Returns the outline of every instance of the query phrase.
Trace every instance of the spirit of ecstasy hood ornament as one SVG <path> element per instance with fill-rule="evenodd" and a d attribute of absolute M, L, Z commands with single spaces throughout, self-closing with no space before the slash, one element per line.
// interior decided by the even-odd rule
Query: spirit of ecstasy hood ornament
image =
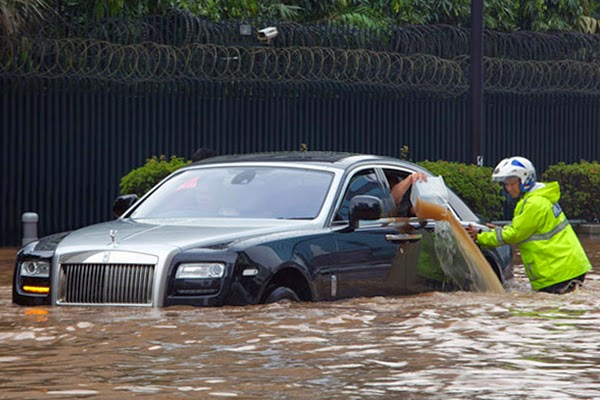
<path fill-rule="evenodd" d="M 111 244 L 114 248 L 115 247 L 119 244 L 116 241 L 116 235 L 118 231 L 116 230 L 110 230 L 109 233 L 111 240 L 110 246 Z"/>

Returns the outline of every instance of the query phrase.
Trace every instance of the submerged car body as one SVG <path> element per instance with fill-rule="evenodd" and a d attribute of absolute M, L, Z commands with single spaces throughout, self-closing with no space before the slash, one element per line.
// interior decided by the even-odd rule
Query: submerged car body
<path fill-rule="evenodd" d="M 422 243 L 430 236 L 435 222 L 399 217 L 389 187 L 389 175 L 397 175 L 398 180 L 416 171 L 431 174 L 415 164 L 387 157 L 325 152 L 291 152 L 222 156 L 201 161 L 176 171 L 136 202 L 130 197 L 122 197 L 115 202 L 115 210 L 125 211 L 117 219 L 66 233 L 48 236 L 25 246 L 18 252 L 13 285 L 13 302 L 22 305 L 56 305 L 161 306 L 182 305 L 207 306 L 259 304 L 283 300 L 318 301 L 363 296 L 401 295 L 455 287 L 457 282 L 446 279 L 442 271 L 427 271 L 432 249 Z M 509 246 L 482 251 L 502 283 L 512 277 L 512 256 Z M 451 190 L 449 200 L 451 212 L 463 223 L 483 224 L 478 218 Z"/>

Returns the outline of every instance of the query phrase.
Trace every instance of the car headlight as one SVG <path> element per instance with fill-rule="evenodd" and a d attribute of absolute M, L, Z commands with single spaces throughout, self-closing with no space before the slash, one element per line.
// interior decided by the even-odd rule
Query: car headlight
<path fill-rule="evenodd" d="M 20 275 L 23 276 L 41 278 L 49 278 L 50 266 L 49 262 L 45 261 L 35 260 L 37 261 L 25 261 L 21 264 L 20 271 Z"/>
<path fill-rule="evenodd" d="M 175 279 L 208 279 L 219 278 L 223 277 L 225 270 L 225 265 L 220 263 L 192 263 L 188 264 L 183 264 L 179 265 L 177 269 Z"/>

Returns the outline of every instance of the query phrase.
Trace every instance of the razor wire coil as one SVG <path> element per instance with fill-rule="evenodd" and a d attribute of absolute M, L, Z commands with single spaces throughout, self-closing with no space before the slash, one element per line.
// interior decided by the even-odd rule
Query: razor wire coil
<path fill-rule="evenodd" d="M 42 41 L 28 41 L 25 48 L 22 41 L 5 46 L 0 54 L 1 58 L 0 73 L 16 76 L 36 76 L 107 80 L 121 82 L 165 81 L 179 79 L 223 81 L 257 81 L 298 82 L 321 81 L 354 84 L 369 84 L 400 88 L 407 87 L 456 95 L 464 91 L 467 83 L 458 63 L 429 55 L 421 54 L 405 57 L 398 54 L 360 50 L 347 50 L 335 48 L 308 48 L 232 47 L 195 44 L 184 47 L 178 47 L 149 43 L 125 46 L 111 43 L 79 39 L 49 40 Z M 26 52 L 27 57 L 19 57 Z"/>
<path fill-rule="evenodd" d="M 92 79 L 125 83 L 183 80 L 231 82 L 326 82 L 356 85 L 374 85 L 395 90 L 418 90 L 448 96 L 458 96 L 468 91 L 469 56 L 462 56 L 446 59 L 427 54 L 414 54 L 407 56 L 398 53 L 355 49 L 308 47 L 250 47 L 192 44 L 185 46 L 170 46 L 150 42 L 126 45 L 86 39 L 46 40 L 21 40 L 5 41 L 0 49 L 0 75 L 74 78 L 79 79 Z M 484 57 L 484 88 L 489 92 L 525 93 L 538 92 L 566 92 L 596 94 L 600 92 L 600 64 L 570 60 L 550 61 L 524 61 Z"/>
<path fill-rule="evenodd" d="M 211 22 L 181 11 L 162 16 L 151 16 L 137 20 L 115 18 L 89 24 L 46 24 L 37 31 L 17 38 L 0 37 L 0 75 L 19 77 L 40 77 L 91 80 L 129 84 L 148 82 L 203 81 L 250 83 L 255 82 L 332 85 L 375 86 L 394 91 L 417 91 L 452 97 L 465 94 L 469 87 L 470 32 L 466 29 L 447 25 L 391 26 L 377 31 L 363 30 L 336 25 L 267 21 L 235 21 Z M 600 94 L 600 36 L 568 32 L 550 33 L 484 31 L 484 88 L 486 92 L 530 94 L 535 93 L 551 93 Z M 256 40 L 256 29 L 268 25 L 277 26 L 280 34 L 272 44 L 266 45 Z M 241 34 L 240 25 L 251 27 L 251 35 Z"/>

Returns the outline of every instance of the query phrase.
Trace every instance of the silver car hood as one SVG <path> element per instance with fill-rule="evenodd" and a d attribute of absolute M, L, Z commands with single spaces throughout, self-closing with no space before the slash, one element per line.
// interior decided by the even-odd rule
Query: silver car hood
<path fill-rule="evenodd" d="M 166 288 L 167 267 L 175 254 L 188 249 L 225 243 L 246 239 L 265 234 L 276 234 L 283 231 L 311 229 L 316 226 L 314 221 L 272 220 L 196 219 L 132 220 L 121 219 L 94 225 L 77 230 L 66 236 L 57 247 L 53 264 L 53 281 L 56 285 L 52 291 L 51 304 L 61 304 L 61 274 L 59 264 L 151 264 L 155 266 L 154 273 L 151 306 L 163 305 Z"/>
<path fill-rule="evenodd" d="M 275 233 L 292 229 L 305 229 L 311 226 L 311 221 L 227 219 L 181 219 L 119 220 L 93 225 L 74 231 L 63 239 L 59 246 L 60 253 L 82 250 L 101 250 L 142 251 L 146 253 L 154 253 L 153 249 L 157 249 L 176 248 L 184 250 L 189 248 L 207 246 L 252 237 L 258 235 Z"/>

